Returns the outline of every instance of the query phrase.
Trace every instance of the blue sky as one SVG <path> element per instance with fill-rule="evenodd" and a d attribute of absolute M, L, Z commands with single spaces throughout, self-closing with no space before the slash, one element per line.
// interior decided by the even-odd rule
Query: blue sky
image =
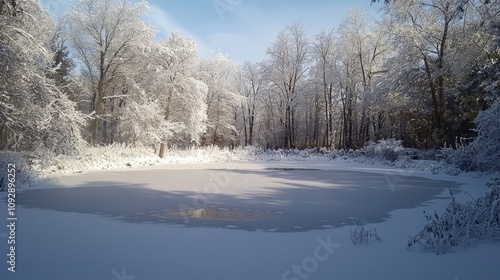
<path fill-rule="evenodd" d="M 228 55 L 231 59 L 241 62 L 247 59 L 254 61 L 259 61 L 265 58 L 266 49 L 276 37 L 279 31 L 294 22 L 300 22 L 310 38 L 324 29 L 336 28 L 353 6 L 360 6 L 376 16 L 382 3 L 370 5 L 370 0 L 332 1 L 312 0 L 193 0 L 149 0 L 150 10 L 147 20 L 158 28 L 158 39 L 162 39 L 173 31 L 177 31 L 184 36 L 193 38 L 196 42 L 200 57 L 206 57 L 213 53 L 221 52 Z M 70 1 L 60 0 L 42 0 L 43 4 L 53 13 L 64 13 Z"/>
<path fill-rule="evenodd" d="M 376 4 L 370 5 L 370 0 L 330 1 L 312 0 L 308 1 L 302 0 L 197 0 L 186 1 L 168 0 L 149 0 L 151 9 L 150 13 L 153 23 L 160 27 L 160 37 L 168 34 L 170 30 L 176 30 L 185 36 L 191 37 L 196 41 L 200 56 L 203 57 L 219 51 L 228 55 L 231 59 L 241 62 L 247 59 L 254 61 L 259 61 L 265 58 L 266 49 L 276 37 L 279 31 L 294 22 L 300 22 L 310 37 L 312 37 L 323 29 L 330 29 L 338 26 L 353 6 L 361 6 L 375 16 L 382 4 Z"/>

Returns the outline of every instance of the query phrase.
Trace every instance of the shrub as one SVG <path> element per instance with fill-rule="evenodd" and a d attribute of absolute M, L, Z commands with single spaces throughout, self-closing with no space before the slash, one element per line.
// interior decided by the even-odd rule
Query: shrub
<path fill-rule="evenodd" d="M 500 98 L 490 106 L 487 110 L 480 112 L 475 120 L 476 128 L 478 135 L 469 145 L 470 140 L 462 138 L 456 143 L 456 149 L 449 147 L 445 147 L 439 151 L 439 158 L 463 171 L 500 171 Z"/>
<path fill-rule="evenodd" d="M 353 231 L 351 228 L 350 234 L 350 238 L 354 245 L 367 244 L 372 240 L 376 240 L 381 241 L 381 240 L 378 235 L 375 228 L 367 230 L 365 230 L 364 226 L 357 226 Z"/>
<path fill-rule="evenodd" d="M 440 217 L 436 212 L 432 215 L 425 215 L 429 222 L 417 235 L 409 238 L 408 245 L 408 250 L 418 245 L 423 252 L 432 252 L 438 254 L 443 254 L 454 252 L 456 248 L 471 246 L 479 242 L 491 242 L 496 243 L 500 242 L 500 176 L 498 172 L 490 181 L 488 185 L 490 189 L 486 196 L 474 201 L 470 201 L 464 204 L 457 203 L 450 189 L 452 201 L 448 206 L 444 214 Z"/>
<path fill-rule="evenodd" d="M 459 169 L 466 172 L 479 170 L 476 159 L 476 149 L 474 145 L 469 144 L 470 140 L 471 139 L 461 138 L 456 141 L 456 149 L 450 146 L 446 146 L 438 151 L 437 159 L 442 161 Z"/>
<path fill-rule="evenodd" d="M 473 150 L 478 152 L 475 155 L 475 160 L 483 169 L 487 170 L 500 171 L 500 98 L 490 106 L 490 108 L 479 113 L 475 121 L 477 129 L 478 135 L 472 145 Z"/>
<path fill-rule="evenodd" d="M 371 141 L 367 143 L 364 150 L 367 157 L 372 158 L 379 158 L 387 160 L 392 162 L 396 161 L 404 150 L 401 140 L 389 139 L 385 140 L 380 140 L 375 143 Z"/>

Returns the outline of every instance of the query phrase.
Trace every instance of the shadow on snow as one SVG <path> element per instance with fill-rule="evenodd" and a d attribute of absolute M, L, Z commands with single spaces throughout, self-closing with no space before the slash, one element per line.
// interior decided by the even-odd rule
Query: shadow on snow
<path fill-rule="evenodd" d="M 68 188 L 63 186 L 49 189 L 33 189 L 18 194 L 17 205 L 29 208 L 48 209 L 58 211 L 100 215 L 128 222 L 139 223 L 158 223 L 183 225 L 189 227 L 210 227 L 283 232 L 295 232 L 351 225 L 354 219 L 357 224 L 382 222 L 389 217 L 389 212 L 399 209 L 412 208 L 436 198 L 447 188 L 457 188 L 454 182 L 431 180 L 419 177 L 405 176 L 397 179 L 397 183 L 390 188 L 387 175 L 352 171 L 267 169 L 261 170 L 241 170 L 213 169 L 202 171 L 223 172 L 239 176 L 257 176 L 275 184 L 286 181 L 286 186 L 265 188 L 265 192 L 244 193 L 244 197 L 221 193 L 217 194 L 202 193 L 191 191 L 160 191 L 146 188 L 146 184 L 129 184 L 117 182 L 99 181 Z M 321 186 L 310 186 L 307 182 L 324 184 Z M 227 188 L 237 188 L 238 184 L 234 183 Z"/>

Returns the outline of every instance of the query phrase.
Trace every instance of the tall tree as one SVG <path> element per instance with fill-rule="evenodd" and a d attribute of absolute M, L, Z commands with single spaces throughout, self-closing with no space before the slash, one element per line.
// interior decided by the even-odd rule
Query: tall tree
<path fill-rule="evenodd" d="M 321 84 L 323 96 L 325 118 L 326 122 L 325 123 L 326 127 L 323 146 L 332 148 L 334 144 L 333 140 L 334 138 L 333 132 L 334 118 L 333 110 L 334 102 L 334 85 L 335 81 L 333 73 L 333 70 L 337 62 L 336 44 L 334 34 L 334 29 L 327 31 L 324 30 L 316 36 L 313 49 L 313 55 L 315 62 L 314 70 L 313 72 L 318 77 Z"/>
<path fill-rule="evenodd" d="M 282 117 L 280 121 L 284 127 L 283 144 L 284 148 L 290 148 L 294 147 L 295 127 L 295 116 L 298 98 L 301 88 L 301 83 L 305 80 L 308 68 L 308 64 L 310 57 L 310 48 L 308 40 L 303 28 L 300 24 L 295 23 L 288 26 L 282 31 L 278 35 L 276 39 L 268 49 L 266 54 L 270 57 L 271 67 L 270 78 L 276 92 L 279 96 L 280 103 L 279 104 Z"/>
<path fill-rule="evenodd" d="M 380 117 L 380 112 L 376 111 L 380 97 L 378 93 L 374 91 L 376 84 L 373 82 L 380 79 L 386 71 L 384 64 L 385 59 L 388 57 L 389 49 L 390 32 L 379 24 L 369 20 L 367 12 L 360 8 L 353 8 L 346 19 L 341 25 L 339 30 L 341 34 L 341 42 L 344 49 L 349 50 L 345 54 L 351 58 L 347 58 L 352 64 L 351 68 L 354 72 L 354 78 L 357 85 L 355 94 L 357 97 L 356 103 L 359 103 L 359 116 L 354 117 L 359 118 L 357 127 L 356 140 L 358 146 L 365 144 L 368 140 L 374 140 L 376 132 L 375 119 Z"/>
<path fill-rule="evenodd" d="M 135 3 L 130 0 L 82 0 L 68 12 L 66 16 L 68 23 L 68 37 L 76 51 L 76 55 L 82 64 L 82 73 L 91 85 L 92 99 L 94 113 L 93 130 L 93 143 L 96 145 L 107 139 L 101 139 L 102 121 L 106 116 L 106 99 L 109 95 L 114 82 L 122 75 L 126 75 L 127 68 L 136 54 L 133 48 L 140 49 L 140 45 L 152 40 L 153 30 L 143 22 L 141 18 L 147 10 L 146 2 Z"/>
<path fill-rule="evenodd" d="M 15 17 L 7 18 L 0 15 L 0 25 L 2 29 L 0 35 L 0 148 L 4 149 L 29 151 L 40 150 L 48 150 L 57 154 L 77 154 L 84 144 L 80 134 L 80 128 L 84 120 L 84 116 L 75 110 L 75 105 L 61 89 L 53 78 L 55 70 L 53 63 L 54 53 L 51 48 L 51 39 L 55 31 L 55 27 L 51 18 L 42 8 L 39 1 L 23 1 L 23 7 Z"/>
<path fill-rule="evenodd" d="M 238 65 L 229 59 L 224 55 L 219 52 L 216 56 L 207 58 L 200 62 L 199 77 L 208 87 L 208 93 L 206 98 L 207 110 L 207 129 L 204 140 L 205 144 L 210 144 L 222 146 L 235 145 L 238 131 L 235 126 L 236 122 L 235 116 L 237 108 L 242 105 L 243 99 L 239 93 L 238 75 L 239 69 Z"/>
<path fill-rule="evenodd" d="M 481 35 L 481 30 L 475 5 L 472 0 L 399 0 L 390 3 L 384 7 L 386 12 L 394 22 L 393 28 L 396 32 L 396 39 L 395 43 L 399 50 L 400 62 L 405 63 L 404 69 L 418 73 L 415 77 L 419 79 L 423 90 L 428 94 L 432 109 L 433 146 L 441 146 L 447 139 L 446 129 L 448 100 L 451 88 L 458 83 L 463 76 L 475 64 L 488 43 L 489 38 Z M 476 38 L 473 40 L 463 40 L 463 38 Z"/>
<path fill-rule="evenodd" d="M 176 139 L 171 139 L 180 142 L 187 142 L 199 144 L 201 137 L 206 130 L 207 122 L 207 110 L 206 97 L 208 93 L 207 85 L 196 77 L 198 69 L 198 56 L 195 44 L 193 40 L 181 37 L 177 32 L 173 32 L 169 37 L 159 43 L 155 43 L 150 53 L 150 68 L 155 72 L 150 75 L 153 79 L 149 85 L 154 87 L 150 89 L 163 106 L 165 119 L 170 122 L 180 123 L 183 127 L 177 135 Z"/>
<path fill-rule="evenodd" d="M 265 68 L 262 64 L 255 64 L 247 60 L 243 65 L 242 69 L 243 83 L 243 95 L 245 98 L 245 102 L 241 105 L 242 111 L 245 141 L 245 145 L 254 145 L 254 134 L 257 111 L 257 105 L 261 95 L 266 85 L 267 77 L 266 78 L 267 72 Z"/>

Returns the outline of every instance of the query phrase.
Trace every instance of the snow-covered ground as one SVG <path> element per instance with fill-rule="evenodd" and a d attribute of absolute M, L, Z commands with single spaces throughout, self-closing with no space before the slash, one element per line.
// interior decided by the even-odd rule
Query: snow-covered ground
<path fill-rule="evenodd" d="M 0 247 L 2 264 L 0 279 L 148 279 L 457 279 L 499 279 L 500 268 L 497 264 L 500 246 L 484 244 L 448 255 L 434 255 L 406 250 L 408 237 L 417 233 L 426 223 L 423 212 L 443 211 L 449 202 L 447 186 L 462 191 L 456 198 L 463 201 L 471 198 L 464 191 L 475 197 L 485 194 L 484 178 L 469 174 L 456 176 L 434 175 L 427 171 L 402 171 L 382 165 L 366 165 L 344 161 L 309 160 L 282 162 L 242 162 L 195 164 L 180 164 L 119 170 L 96 171 L 73 175 L 53 175 L 46 178 L 35 188 L 18 193 L 16 232 L 16 273 L 7 271 L 8 227 L 0 227 Z M 375 228 L 382 240 L 356 246 L 350 241 L 350 231 L 354 226 L 341 224 L 356 219 L 369 220 L 366 228 Z M 219 211 L 213 220 L 204 218 L 214 214 L 209 211 L 196 215 L 192 208 L 206 208 Z M 2 198 L 0 220 L 7 224 L 7 203 Z M 224 212 L 237 214 L 227 217 Z M 258 212 L 264 215 L 244 214 Z M 311 170 L 290 170 L 298 168 Z"/>

